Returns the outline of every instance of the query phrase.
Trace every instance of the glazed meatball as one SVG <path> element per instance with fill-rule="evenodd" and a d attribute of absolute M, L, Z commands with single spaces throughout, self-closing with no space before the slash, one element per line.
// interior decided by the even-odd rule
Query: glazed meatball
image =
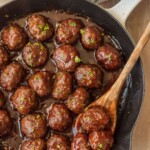
<path fill-rule="evenodd" d="M 77 83 L 79 86 L 83 86 L 87 88 L 99 88 L 101 86 L 102 82 L 102 72 L 98 66 L 94 65 L 87 64 L 89 65 L 84 64 L 82 65 L 81 65 L 76 69 L 75 74 L 75 78 L 77 82 Z"/>
<path fill-rule="evenodd" d="M 72 90 L 72 78 L 70 74 L 66 72 L 58 72 L 55 76 L 54 86 L 53 88 L 52 95 L 55 99 L 65 101 L 63 100 L 67 100 L 68 97 Z"/>
<path fill-rule="evenodd" d="M 0 137 L 4 135 L 6 135 L 10 133 L 12 129 L 13 125 L 12 120 L 9 113 L 6 109 L 0 109 Z"/>
<path fill-rule="evenodd" d="M 121 57 L 120 53 L 118 52 L 116 48 L 115 48 L 109 44 L 105 44 L 99 48 L 96 52 L 96 56 L 97 60 L 102 66 L 105 70 L 110 71 L 112 71 L 120 68 L 122 64 Z"/>
<path fill-rule="evenodd" d="M 38 104 L 38 100 L 36 95 L 34 91 L 30 88 L 27 86 L 20 86 L 14 93 L 11 97 L 11 102 L 12 102 L 14 107 L 19 113 L 23 115 L 27 114 L 31 112 L 37 108 Z"/>
<path fill-rule="evenodd" d="M 49 55 L 48 49 L 41 43 L 39 42 L 30 42 L 24 47 L 22 55 L 25 63 L 29 66 L 29 67 L 34 68 L 38 67 L 43 66 L 45 65 L 48 59 Z"/>
<path fill-rule="evenodd" d="M 46 146 L 46 144 L 44 140 L 42 139 L 37 139 L 35 140 L 28 140 L 22 143 L 20 150 L 45 150 Z"/>
<path fill-rule="evenodd" d="M 32 14 L 34 15 L 29 16 L 27 20 L 27 27 L 30 33 L 30 35 L 39 41 L 44 41 L 49 39 L 53 36 L 54 32 L 54 29 L 51 23 L 49 22 L 48 22 L 47 18 L 41 15 L 37 14 Z"/>
<path fill-rule="evenodd" d="M 99 107 L 95 107 L 91 108 L 87 110 L 82 114 L 81 119 L 81 124 L 84 129 L 88 132 L 95 131 L 99 131 L 97 130 L 103 129 L 107 126 L 109 122 L 109 117 L 107 112 L 106 114 L 106 112 L 103 108 Z"/>
<path fill-rule="evenodd" d="M 98 48 L 101 44 L 103 39 L 102 40 L 101 32 L 97 27 L 93 26 L 89 27 L 87 27 L 83 29 L 80 30 L 81 36 L 81 40 L 82 46 L 86 49 L 90 50 L 94 50 Z"/>
<path fill-rule="evenodd" d="M 82 87 L 78 87 L 72 94 L 73 95 L 70 95 L 67 101 L 67 106 L 73 113 L 78 114 L 83 112 L 85 107 L 88 105 L 89 101 L 89 94 L 86 89 Z"/>
<path fill-rule="evenodd" d="M 10 51 L 16 51 L 20 50 L 26 45 L 27 41 L 27 37 L 25 32 L 24 31 L 19 25 L 15 24 L 12 24 L 6 27 L 2 30 L 1 37 L 3 44 L 7 46 Z"/>
<path fill-rule="evenodd" d="M 4 95 L 2 91 L 0 91 L 0 107 L 4 106 L 5 100 L 5 99 Z"/>
<path fill-rule="evenodd" d="M 52 87 L 52 74 L 50 72 L 46 71 L 39 71 L 35 73 L 29 77 L 28 82 L 29 85 L 40 97 L 47 96 L 51 93 Z"/>
<path fill-rule="evenodd" d="M 55 134 L 53 135 L 48 139 L 47 144 L 47 150 L 70 150 L 70 143 L 67 137 L 62 135 Z"/>
<path fill-rule="evenodd" d="M 5 48 L 0 45 L 0 69 L 1 69 L 7 64 L 9 60 L 8 53 L 6 50 L 7 49 L 3 49 Z"/>
<path fill-rule="evenodd" d="M 21 121 L 21 129 L 22 133 L 26 135 L 26 137 L 30 138 L 31 139 L 35 139 L 42 138 L 46 135 L 47 131 L 47 125 L 45 117 L 43 115 L 39 113 L 35 114 L 31 114 L 24 117 Z"/>
<path fill-rule="evenodd" d="M 86 134 L 82 133 L 77 133 L 73 139 L 72 143 L 71 144 L 71 150 L 91 150 L 90 146 L 88 142 L 88 138 Z"/>
<path fill-rule="evenodd" d="M 113 144 L 113 137 L 111 133 L 112 132 L 106 131 L 95 131 L 89 134 L 89 141 L 92 149 L 95 150 L 99 150 L 97 149 L 104 150 L 110 150 Z"/>
<path fill-rule="evenodd" d="M 58 68 L 63 71 L 73 72 L 81 60 L 80 59 L 77 51 L 76 48 L 70 45 L 62 45 L 57 48 L 55 50 L 53 54 L 53 59 L 55 62 Z"/>
<path fill-rule="evenodd" d="M 25 70 L 21 64 L 16 61 L 14 61 L 8 65 L 3 69 L 1 71 L 0 77 L 0 81 L 1 85 L 5 90 L 10 91 L 16 88 L 21 81 L 22 81 L 25 76 L 26 73 Z"/>
<path fill-rule="evenodd" d="M 53 103 L 48 111 L 48 123 L 50 128 L 54 130 L 61 131 L 65 130 L 70 124 L 71 124 L 72 120 L 70 113 L 65 104 L 58 103 L 54 103 L 54 105 Z"/>
<path fill-rule="evenodd" d="M 75 43 L 78 39 L 80 35 L 80 29 L 84 27 L 83 22 L 82 24 L 81 20 L 77 19 L 68 18 L 70 19 L 67 19 L 59 23 L 56 31 L 56 41 L 61 44 L 71 44 Z"/>

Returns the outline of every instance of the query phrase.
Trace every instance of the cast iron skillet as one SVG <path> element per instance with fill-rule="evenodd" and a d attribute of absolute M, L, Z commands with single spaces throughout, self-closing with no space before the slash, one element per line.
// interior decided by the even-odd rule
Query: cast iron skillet
<path fill-rule="evenodd" d="M 81 14 L 88 17 L 92 18 L 94 22 L 101 26 L 115 36 L 124 51 L 126 57 L 127 59 L 130 55 L 134 47 L 134 45 L 131 40 L 127 33 L 119 23 L 110 15 L 101 8 L 84 0 L 19 0 L 12 2 L 0 8 L 0 29 L 1 29 L 7 24 L 5 23 L 11 20 L 16 19 L 17 19 L 32 13 L 45 10 L 59 9 L 63 9 L 65 11 L 69 11 Z M 144 91 L 143 92 L 144 87 L 143 74 L 142 66 L 140 60 L 139 60 L 135 66 L 131 74 L 132 83 L 130 85 L 127 97 L 124 106 L 118 114 L 118 121 L 116 130 L 115 135 L 115 143 L 113 149 L 116 150 L 128 150 L 130 149 L 132 130 L 140 110 L 141 105 L 143 97 Z M 6 14 L 8 14 L 9 18 L 5 17 Z"/>

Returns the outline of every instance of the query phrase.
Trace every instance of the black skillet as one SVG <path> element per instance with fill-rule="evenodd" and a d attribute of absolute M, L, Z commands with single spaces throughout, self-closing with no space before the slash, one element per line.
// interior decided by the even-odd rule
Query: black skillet
<path fill-rule="evenodd" d="M 134 48 L 134 45 L 132 41 L 127 33 L 121 25 L 110 15 L 104 10 L 101 8 L 84 0 L 18 0 L 13 2 L 12 2 L 0 8 L 0 29 L 2 29 L 6 24 L 6 22 L 25 16 L 32 13 L 42 11 L 44 10 L 61 9 L 65 11 L 68 11 L 81 14 L 85 16 L 91 17 L 93 21 L 99 25 L 100 25 L 109 32 L 117 39 L 121 46 L 124 51 L 126 58 L 128 58 Z M 119 110 L 118 117 L 118 121 L 116 130 L 115 135 L 115 143 L 113 147 L 113 150 L 127 150 L 131 149 L 131 142 L 132 130 L 135 124 L 138 115 L 140 110 L 141 104 L 143 99 L 144 89 L 143 73 L 142 66 L 140 60 L 139 60 L 131 73 L 131 82 L 126 100 L 120 112 Z M 9 15 L 9 19 L 5 15 Z"/>

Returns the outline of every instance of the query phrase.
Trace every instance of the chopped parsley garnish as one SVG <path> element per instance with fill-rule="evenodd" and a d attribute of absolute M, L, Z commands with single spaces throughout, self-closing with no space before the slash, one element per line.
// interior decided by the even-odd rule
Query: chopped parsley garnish
<path fill-rule="evenodd" d="M 23 103 L 25 101 L 25 97 L 23 97 L 19 100 Z"/>
<path fill-rule="evenodd" d="M 100 143 L 98 147 L 98 150 L 102 150 L 103 148 L 103 144 Z"/>
<path fill-rule="evenodd" d="M 41 47 L 39 48 L 42 50 L 44 50 L 44 46 L 40 43 L 39 42 L 35 42 L 34 45 L 35 46 Z"/>
<path fill-rule="evenodd" d="M 112 59 L 112 55 L 111 52 L 108 56 L 107 54 L 107 60 L 110 62 Z"/>
<path fill-rule="evenodd" d="M 80 32 L 82 34 L 86 33 L 85 32 L 84 29 L 81 29 Z"/>
<path fill-rule="evenodd" d="M 88 73 L 88 76 L 93 76 L 93 74 L 90 70 Z"/>
<path fill-rule="evenodd" d="M 41 29 L 43 35 L 46 35 L 48 30 L 51 28 L 49 27 L 48 23 L 44 24 L 46 25 L 41 25 L 37 26 Z"/>
<path fill-rule="evenodd" d="M 70 26 L 75 27 L 77 26 L 76 22 L 70 22 Z"/>
<path fill-rule="evenodd" d="M 82 62 L 81 61 L 81 60 L 77 55 L 75 58 L 75 62 L 78 63 Z"/>
<path fill-rule="evenodd" d="M 39 75 L 35 75 L 34 78 L 34 80 L 36 80 L 40 79 L 40 76 Z"/>
<path fill-rule="evenodd" d="M 91 44 L 95 44 L 96 43 L 95 39 L 92 38 L 90 41 Z"/>

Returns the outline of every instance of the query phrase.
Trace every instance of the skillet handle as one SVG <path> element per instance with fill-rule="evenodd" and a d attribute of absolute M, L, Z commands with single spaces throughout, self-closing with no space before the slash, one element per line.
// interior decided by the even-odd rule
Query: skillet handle
<path fill-rule="evenodd" d="M 106 9 L 106 11 L 107 11 L 113 16 L 125 27 L 125 24 L 127 19 L 130 14 L 134 9 L 142 0 L 122 0 L 113 7 L 109 9 Z"/>

